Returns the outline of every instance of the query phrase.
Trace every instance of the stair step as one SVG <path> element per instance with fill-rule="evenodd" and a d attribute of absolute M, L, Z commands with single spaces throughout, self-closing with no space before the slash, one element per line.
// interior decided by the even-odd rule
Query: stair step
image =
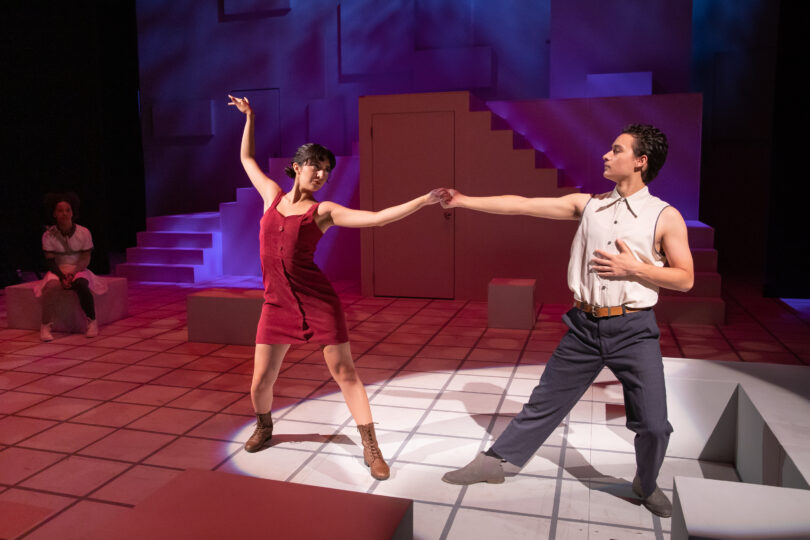
<path fill-rule="evenodd" d="M 147 231 L 161 231 L 166 232 L 171 231 L 194 232 L 215 232 L 220 230 L 220 216 L 218 212 L 205 212 L 192 214 L 159 216 L 147 218 Z"/>
<path fill-rule="evenodd" d="M 163 248 L 133 247 L 126 250 L 126 261 L 132 263 L 163 264 L 196 265 L 201 265 L 205 263 L 204 250 L 197 248 Z"/>
<path fill-rule="evenodd" d="M 259 194 L 254 188 L 238 188 L 236 196 L 236 203 L 241 204 L 261 204 L 262 202 L 261 196 Z M 228 202 L 223 204 L 229 204 Z"/>
<path fill-rule="evenodd" d="M 699 324 L 709 324 L 720 325 L 725 323 L 725 303 L 721 298 L 715 297 L 662 296 L 655 307 L 656 318 L 659 322 L 666 323 Z"/>
<path fill-rule="evenodd" d="M 179 282 L 180 283 L 194 283 L 201 280 L 195 271 L 195 266 L 189 265 L 153 264 L 135 263 L 123 263 L 116 266 L 116 273 L 118 276 L 125 277 L 133 281 Z"/>
<path fill-rule="evenodd" d="M 721 275 L 716 272 L 695 272 L 694 286 L 691 290 L 685 293 L 668 289 L 660 289 L 660 296 L 673 297 L 721 297 Z"/>
<path fill-rule="evenodd" d="M 697 272 L 716 272 L 717 269 L 718 253 L 715 249 L 699 248 L 692 248 L 691 251 L 694 263 L 694 270 Z"/>
<path fill-rule="evenodd" d="M 157 247 L 180 248 L 209 248 L 213 246 L 213 232 L 169 232 L 143 231 L 136 234 L 138 247 Z"/>
<path fill-rule="evenodd" d="M 714 232 L 713 228 L 697 220 L 686 220 L 686 222 L 688 233 L 688 240 L 691 248 L 702 248 L 706 249 L 714 247 Z"/>
<path fill-rule="evenodd" d="M 511 130 L 512 128 L 510 124 L 504 119 L 498 115 L 492 112 L 491 117 L 490 128 L 493 130 Z"/>

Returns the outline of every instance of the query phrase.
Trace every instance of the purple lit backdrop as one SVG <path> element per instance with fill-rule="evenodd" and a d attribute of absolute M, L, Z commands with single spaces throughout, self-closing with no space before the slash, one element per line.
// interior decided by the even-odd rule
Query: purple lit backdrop
<path fill-rule="evenodd" d="M 525 136 L 535 148 L 543 151 L 555 166 L 563 168 L 566 184 L 579 186 L 587 193 L 600 193 L 612 189 L 614 184 L 602 177 L 602 157 L 622 127 L 632 122 L 649 123 L 657 126 L 667 134 L 670 145 L 667 161 L 658 176 L 650 185 L 651 192 L 679 209 L 685 219 L 699 219 L 701 124 L 702 102 L 700 94 L 668 94 L 664 95 L 558 100 L 495 101 L 486 102 L 491 110 L 507 120 L 515 130 Z"/>
<path fill-rule="evenodd" d="M 556 0 L 551 2 L 551 18 L 550 98 L 587 97 L 586 76 L 594 74 L 652 71 L 654 91 L 660 93 L 682 93 L 690 90 L 690 70 L 692 39 L 692 0 L 669 1 L 658 0 L 641 2 L 592 0 Z"/>
<path fill-rule="evenodd" d="M 222 202 L 226 247 L 231 233 L 246 244 L 258 226 L 251 218 L 261 211 L 246 193 L 235 203 L 237 188 L 250 187 L 237 157 L 243 117 L 225 104 L 228 92 L 249 96 L 257 111 L 257 158 L 263 165 L 273 158 L 291 155 L 299 144 L 312 140 L 324 143 L 340 155 L 350 154 L 358 135 L 357 99 L 363 95 L 467 89 L 505 111 L 514 126 L 530 118 L 542 125 L 522 130 L 529 140 L 547 152 L 557 166 L 565 168 L 566 179 L 596 193 L 609 188 L 594 166 L 620 127 L 631 121 L 660 122 L 669 133 L 674 153 L 652 190 L 679 207 L 685 216 L 696 218 L 699 186 L 700 98 L 686 96 L 660 108 L 659 96 L 589 100 L 538 101 L 549 97 L 560 98 L 689 91 L 691 2 L 648 2 L 640 11 L 636 4 L 617 3 L 609 9 L 596 0 L 546 0 L 505 4 L 470 0 L 398 0 L 393 2 L 317 0 L 307 2 L 234 0 L 181 1 L 137 0 L 147 215 L 216 210 Z M 325 237 L 318 256 L 331 278 L 355 278 L 356 263 L 346 255 L 333 262 L 328 252 L 358 253 L 360 236 L 353 230 Z M 256 274 L 255 251 L 229 257 L 225 247 L 226 273 Z M 341 181 L 355 183 L 321 195 L 346 205 L 356 203 L 356 176 L 346 174 Z M 532 106 L 508 105 L 507 100 L 531 100 Z M 633 34 L 633 40 L 618 37 Z"/>

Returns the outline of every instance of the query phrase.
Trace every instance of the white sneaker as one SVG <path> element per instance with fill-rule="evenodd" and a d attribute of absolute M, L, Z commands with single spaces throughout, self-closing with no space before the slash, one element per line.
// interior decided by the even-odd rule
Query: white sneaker
<path fill-rule="evenodd" d="M 55 340 L 51 332 L 52 327 L 52 323 L 48 323 L 46 324 L 41 324 L 40 333 L 40 337 L 41 341 L 45 342 L 49 342 Z"/>
<path fill-rule="evenodd" d="M 85 334 L 87 338 L 92 338 L 97 337 L 99 333 L 97 321 L 93 320 L 87 319 L 87 329 Z"/>

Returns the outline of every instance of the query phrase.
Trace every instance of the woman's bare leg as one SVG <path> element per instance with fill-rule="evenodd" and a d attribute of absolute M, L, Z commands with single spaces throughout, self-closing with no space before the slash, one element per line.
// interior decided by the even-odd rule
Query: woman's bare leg
<path fill-rule="evenodd" d="M 384 480 L 390 477 L 390 470 L 382 455 L 377 441 L 368 398 L 362 382 L 355 368 L 350 349 L 350 344 L 346 342 L 338 345 L 328 345 L 324 347 L 323 352 L 328 367 L 333 377 L 340 387 L 345 401 L 355 421 L 362 440 L 364 462 L 369 468 L 371 476 L 378 480 Z"/>
<path fill-rule="evenodd" d="M 273 398 L 273 387 L 276 380 L 285 355 L 290 346 L 286 344 L 267 345 L 263 344 L 256 344 L 254 356 L 254 367 L 251 388 L 251 398 L 256 414 L 264 414 L 271 410 Z"/>
<path fill-rule="evenodd" d="M 324 358 L 332 376 L 339 386 L 351 414 L 357 425 L 372 424 L 372 417 L 368 398 L 362 382 L 355 368 L 351 353 L 349 341 L 336 345 L 326 345 L 323 350 Z"/>

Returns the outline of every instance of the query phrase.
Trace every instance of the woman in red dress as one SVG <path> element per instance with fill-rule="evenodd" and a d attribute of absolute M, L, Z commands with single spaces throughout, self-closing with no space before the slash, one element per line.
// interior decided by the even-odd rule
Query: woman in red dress
<path fill-rule="evenodd" d="M 271 410 L 274 385 L 284 357 L 291 344 L 316 343 L 321 345 L 325 361 L 343 396 L 361 435 L 364 451 L 364 460 L 374 478 L 381 480 L 387 479 L 390 473 L 378 447 L 367 394 L 354 366 L 342 306 L 332 286 L 313 262 L 315 246 L 325 231 L 334 225 L 354 228 L 380 226 L 402 219 L 424 206 L 439 202 L 438 192 L 431 192 L 399 205 L 375 212 L 349 209 L 331 201 L 315 202 L 314 195 L 325 183 L 336 162 L 333 153 L 321 145 L 305 144 L 298 149 L 291 164 L 285 171 L 295 181 L 292 189 L 285 194 L 278 184 L 264 174 L 254 158 L 254 115 L 247 98 L 230 97 L 230 104 L 247 116 L 241 144 L 241 162 L 252 183 L 264 200 L 264 210 L 260 225 L 260 250 L 265 298 L 257 331 L 251 397 L 257 416 L 257 427 L 245 446 L 247 452 L 257 452 L 272 436 Z"/>

